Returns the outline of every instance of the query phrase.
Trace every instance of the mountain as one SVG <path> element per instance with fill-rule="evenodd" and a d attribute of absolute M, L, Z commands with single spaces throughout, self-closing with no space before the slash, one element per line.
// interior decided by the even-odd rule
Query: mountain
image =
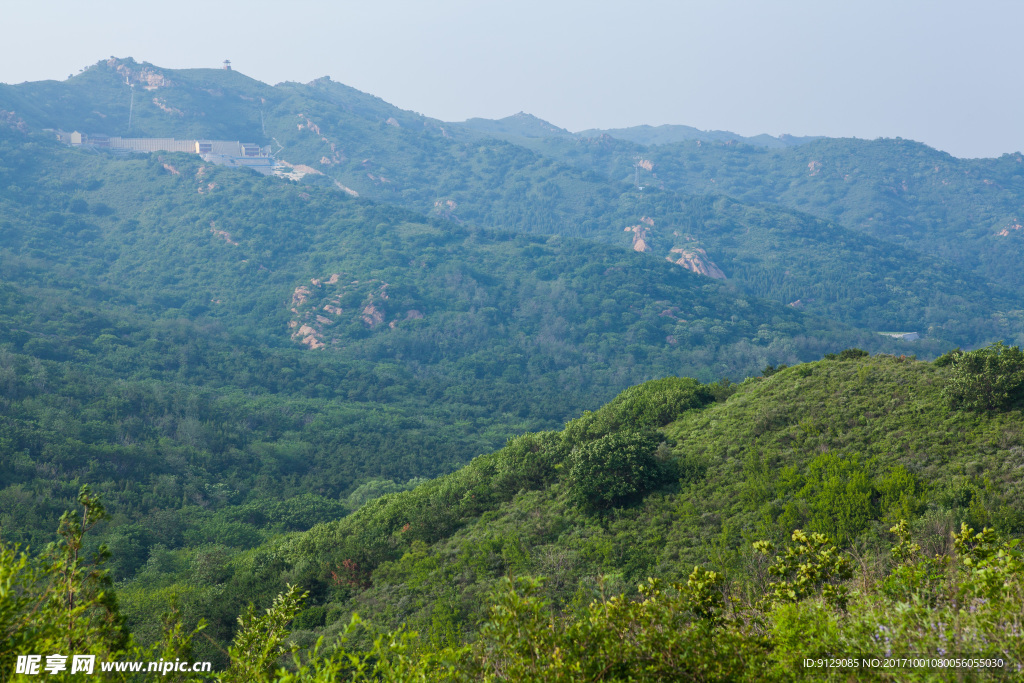
<path fill-rule="evenodd" d="M 698 272 L 712 272 L 706 261 L 743 291 L 879 332 L 907 332 L 929 336 L 938 347 L 977 346 L 999 339 L 1021 340 L 1024 322 L 1018 312 L 1024 308 L 1011 268 L 1016 251 L 992 249 L 962 259 L 955 245 L 993 243 L 980 228 L 965 243 L 949 231 L 928 239 L 901 239 L 888 220 L 869 232 L 835 201 L 822 223 L 811 217 L 822 200 L 793 200 L 793 208 L 763 189 L 778 155 L 805 155 L 838 142 L 821 140 L 782 150 L 765 150 L 737 143 L 684 143 L 647 148 L 612 138 L 580 139 L 554 131 L 550 137 L 487 138 L 500 131 L 550 132 L 551 125 L 527 115 L 511 117 L 500 124 L 448 124 L 411 113 L 325 78 L 303 85 L 290 82 L 268 87 L 233 71 L 165 69 L 111 58 L 64 82 L 0 87 L 0 108 L 13 112 L 28 128 L 53 127 L 125 134 L 131 83 L 135 86 L 133 135 L 216 137 L 254 141 L 271 146 L 279 157 L 305 173 L 304 182 L 320 182 L 362 196 L 431 214 L 458 225 L 474 225 L 529 233 L 583 237 L 636 249 L 637 227 L 653 221 L 644 244 L 662 257 Z M 1001 215 L 1017 195 L 1014 189 L 992 204 L 983 197 L 957 202 L 963 213 Z M 706 157 L 731 169 L 722 182 L 700 170 Z M 635 164 L 646 186 L 642 192 L 632 187 Z M 811 174 L 803 161 L 787 165 Z M 698 238 L 691 226 L 707 225 Z M 853 205 L 861 190 L 842 201 Z M 865 167 L 865 182 L 878 175 Z M 756 161 L 757 171 L 739 170 Z M 979 263 L 1001 276 L 998 282 Z M 944 206 L 939 196 L 929 206 Z"/>
<path fill-rule="evenodd" d="M 811 136 L 799 137 L 788 135 L 782 135 L 777 137 L 764 134 L 750 137 L 746 137 L 726 131 L 706 131 L 683 125 L 664 124 L 659 126 L 642 125 L 625 128 L 609 129 L 588 129 L 575 134 L 581 138 L 595 138 L 606 136 L 647 146 L 660 145 L 689 141 L 732 143 L 738 142 L 753 146 L 774 149 L 801 145 L 818 138 Z"/>
<path fill-rule="evenodd" d="M 575 136 L 568 131 L 527 113 L 521 112 L 511 116 L 495 120 L 479 118 L 470 118 L 458 125 L 463 128 L 473 130 L 490 137 L 506 139 L 525 138 L 547 138 L 551 137 L 570 138 Z"/>
<path fill-rule="evenodd" d="M 899 139 L 862 140 L 822 138 L 784 149 L 767 149 L 748 144 L 691 141 L 647 147 L 614 140 L 569 143 L 555 139 L 539 141 L 530 147 L 538 153 L 621 182 L 632 178 L 637 157 L 647 162 L 640 172 L 643 184 L 686 194 L 722 193 L 746 203 L 767 203 L 832 221 L 866 235 L 944 260 L 1008 290 L 1020 289 L 1021 228 L 1020 207 L 1024 198 L 1024 156 L 1017 152 L 994 159 L 959 159 L 916 142 Z"/>
<path fill-rule="evenodd" d="M 362 656 L 378 672 L 415 662 L 515 678 L 531 662 L 570 681 L 603 651 L 631 652 L 664 677 L 736 680 L 743 670 L 790 678 L 808 632 L 818 653 L 862 651 L 869 634 L 899 632 L 907 652 L 1011 655 L 1020 611 L 1020 553 L 999 538 L 1024 532 L 1018 476 L 1024 360 L 1016 346 L 940 352 L 1023 335 L 1013 222 L 992 233 L 1020 198 L 1018 159 L 955 161 L 915 143 L 817 140 L 771 150 L 732 140 L 643 144 L 608 136 L 578 137 L 526 115 L 454 125 L 414 114 L 328 79 L 270 86 L 227 70 L 172 70 L 112 57 L 67 81 L 0 86 L 0 569 L 15 589 L 0 596 L 0 612 L 20 623 L 0 665 L 28 652 L 56 652 L 70 637 L 106 659 L 204 658 L 228 667 L 224 680 L 269 680 L 278 664 L 336 680 Z M 182 151 L 145 154 L 57 142 L 57 129 L 88 134 L 250 142 L 271 150 L 283 167 L 269 177 Z M 360 654 L 312 649 L 319 636 L 343 635 Z M 617 660 L 591 678 L 634 676 L 634 668 Z M 300 660 L 279 662 L 290 621 Z M 204 618 L 210 640 L 184 640 Z M 423 636 L 378 635 L 404 625 Z M 960 632 L 933 634 L 937 623 L 962 625 Z"/>
<path fill-rule="evenodd" d="M 136 572 L 156 542 L 172 548 L 219 538 L 236 548 L 254 544 L 281 521 L 258 516 L 252 525 L 223 517 L 227 510 L 306 496 L 307 508 L 282 527 L 300 529 L 345 513 L 344 500 L 365 485 L 388 490 L 449 471 L 522 431 L 548 428 L 638 382 L 682 371 L 704 380 L 744 378 L 770 363 L 794 363 L 851 345 L 894 350 L 900 343 L 749 295 L 654 256 L 575 239 L 484 230 L 353 197 L 329 185 L 302 183 L 204 163 L 197 155 L 178 153 L 122 157 L 64 147 L 46 136 L 0 129 L 0 210 L 0 385 L 4 390 L 0 470 L 0 521 L 10 538 L 36 545 L 50 535 L 55 519 L 75 498 L 79 481 L 103 491 L 132 552 L 123 554 L 119 578 Z M 224 526 L 212 537 L 195 525 L 211 513 Z"/>

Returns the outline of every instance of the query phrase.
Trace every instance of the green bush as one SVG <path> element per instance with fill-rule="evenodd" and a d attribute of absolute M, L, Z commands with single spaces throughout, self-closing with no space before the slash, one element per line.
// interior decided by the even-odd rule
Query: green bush
<path fill-rule="evenodd" d="M 570 470 L 569 475 L 570 497 L 575 504 L 592 511 L 627 505 L 641 499 L 644 494 L 669 479 L 674 472 L 668 464 L 657 459 L 655 453 L 660 440 L 658 436 L 649 432 L 628 431 L 612 434 L 578 447 L 569 457 Z"/>
<path fill-rule="evenodd" d="M 1024 353 L 1016 346 L 1007 347 L 1000 341 L 985 348 L 962 354 L 953 358 L 951 374 L 942 392 L 952 407 L 973 410 L 998 410 L 1008 408 L 1024 397 Z"/>
<path fill-rule="evenodd" d="M 590 440 L 603 436 L 624 426 L 634 429 L 659 428 L 676 419 L 688 410 L 701 407 L 713 401 L 714 397 L 710 388 L 691 378 L 668 377 L 643 383 L 625 390 L 609 403 L 595 412 L 586 411 L 581 417 L 571 421 L 566 425 L 565 437 L 571 445 L 578 445 Z"/>

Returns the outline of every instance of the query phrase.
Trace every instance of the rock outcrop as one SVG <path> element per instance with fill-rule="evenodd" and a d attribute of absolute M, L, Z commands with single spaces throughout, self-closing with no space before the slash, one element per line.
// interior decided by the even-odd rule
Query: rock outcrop
<path fill-rule="evenodd" d="M 650 243 L 650 232 L 654 225 L 654 219 L 647 217 L 641 217 L 640 224 L 626 227 L 624 231 L 634 233 L 632 246 L 635 251 L 640 252 L 648 252 L 652 250 Z"/>
<path fill-rule="evenodd" d="M 716 279 L 726 279 L 724 272 L 712 261 L 708 257 L 704 249 L 697 247 L 688 248 L 674 247 L 666 259 L 673 263 L 696 273 Z"/>

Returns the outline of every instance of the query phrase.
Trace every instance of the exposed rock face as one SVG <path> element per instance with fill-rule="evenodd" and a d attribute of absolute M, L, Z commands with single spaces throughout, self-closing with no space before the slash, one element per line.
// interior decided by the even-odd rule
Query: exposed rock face
<path fill-rule="evenodd" d="M 26 123 L 12 111 L 9 111 L 0 109 L 0 125 L 4 125 L 13 129 L 23 134 L 27 134 L 29 129 Z"/>
<path fill-rule="evenodd" d="M 813 160 L 808 163 L 808 168 L 811 176 L 816 175 L 820 172 L 822 165 L 820 161 Z"/>
<path fill-rule="evenodd" d="M 345 160 L 346 158 L 342 150 L 341 150 L 323 134 L 319 126 L 304 114 L 297 115 L 305 122 L 297 124 L 298 130 L 308 130 L 319 137 L 321 141 L 328 145 L 330 149 L 330 155 L 321 156 L 320 165 L 333 165 L 338 164 Z"/>
<path fill-rule="evenodd" d="M 158 108 L 167 113 L 181 117 L 183 117 L 185 113 L 181 110 L 173 107 L 168 106 L 165 101 L 158 98 L 154 97 L 152 101 Z"/>
<path fill-rule="evenodd" d="M 716 279 L 726 279 L 725 273 L 713 262 L 709 259 L 705 250 L 698 247 L 689 248 L 675 247 L 665 259 L 673 263 L 696 273 Z"/>
<path fill-rule="evenodd" d="M 331 333 L 331 327 L 354 323 L 361 324 L 372 330 L 394 329 L 407 320 L 423 318 L 423 313 L 415 309 L 395 311 L 388 292 L 389 283 L 378 280 L 343 280 L 343 274 L 332 273 L 328 276 L 310 279 L 309 283 L 297 286 L 291 295 L 290 308 L 293 318 L 288 324 L 293 340 L 312 349 L 317 349 L 327 346 L 337 347 L 341 344 L 338 333 Z"/>
<path fill-rule="evenodd" d="M 142 86 L 147 90 L 153 90 L 163 87 L 172 87 L 175 83 L 150 66 L 139 66 L 128 60 L 122 60 L 115 58 L 111 58 L 106 61 L 106 65 L 114 70 L 123 77 L 128 83 Z"/>
<path fill-rule="evenodd" d="M 448 220 L 452 220 L 458 223 L 462 223 L 455 213 L 455 209 L 458 207 L 458 203 L 451 199 L 437 199 L 434 204 L 434 212 Z"/>
<path fill-rule="evenodd" d="M 362 310 L 362 319 L 371 329 L 382 323 L 384 320 L 384 313 L 379 310 L 371 303 Z"/>
<path fill-rule="evenodd" d="M 292 336 L 293 339 L 299 339 L 301 343 L 307 345 L 310 349 L 314 350 L 325 346 L 319 332 L 313 328 L 307 325 L 302 325 Z"/>
<path fill-rule="evenodd" d="M 229 233 L 225 231 L 217 229 L 215 226 L 215 222 L 211 220 L 210 225 L 210 232 L 222 238 L 229 244 L 234 246 L 238 246 L 238 242 L 234 241 Z"/>
<path fill-rule="evenodd" d="M 321 171 L 307 165 L 299 164 L 292 164 L 283 160 L 278 160 L 277 163 L 281 166 L 291 169 L 291 173 L 279 173 L 281 175 L 297 181 L 306 175 L 324 175 Z"/>
<path fill-rule="evenodd" d="M 336 187 L 352 197 L 358 197 L 359 193 L 336 180 L 335 179 L 334 183 Z"/>
<path fill-rule="evenodd" d="M 1021 231 L 1024 227 L 1021 223 L 1017 222 L 1011 222 L 998 233 L 996 234 L 999 236 L 1009 236 L 1012 232 Z"/>
<path fill-rule="evenodd" d="M 647 217 L 642 217 L 639 225 L 625 227 L 624 231 L 634 233 L 633 242 L 633 250 L 640 252 L 648 252 L 652 250 L 650 243 L 650 232 L 654 225 L 654 219 Z"/>

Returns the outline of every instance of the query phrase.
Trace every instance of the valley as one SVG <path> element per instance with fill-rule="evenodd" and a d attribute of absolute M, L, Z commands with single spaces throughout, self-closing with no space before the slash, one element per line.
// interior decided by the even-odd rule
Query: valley
<path fill-rule="evenodd" d="M 448 123 L 403 110 L 328 78 L 268 85 L 229 69 L 173 69 L 111 57 L 66 80 L 0 85 L 0 523 L 6 569 L 31 590 L 81 590 L 95 652 L 188 652 L 241 680 L 255 680 L 230 645 L 250 637 L 269 648 L 263 675 L 279 664 L 330 681 L 350 666 L 342 649 L 311 656 L 320 637 L 376 666 L 428 680 L 538 680 L 579 680 L 580 670 L 554 661 L 563 649 L 583 663 L 607 655 L 609 633 L 627 632 L 616 676 L 650 665 L 650 680 L 740 680 L 758 667 L 772 680 L 789 680 L 801 630 L 817 633 L 805 655 L 867 648 L 865 632 L 899 628 L 899 647 L 937 653 L 938 634 L 914 635 L 939 618 L 967 626 L 941 636 L 979 655 L 1019 656 L 1020 557 L 1011 540 L 1024 532 L 1021 498 L 1024 310 L 1020 277 L 1024 169 L 1019 152 L 994 159 L 958 159 L 911 141 L 751 136 L 673 126 L 570 132 L 529 115 Z M 93 579 L 45 563 L 71 549 L 110 560 L 73 562 Z M 785 561 L 832 562 L 805 581 Z M 243 141 L 224 158 L 202 141 Z M 304 654 L 295 664 L 282 655 L 287 641 Z M 85 506 L 80 529 L 61 514 Z M 84 131 L 79 145 L 55 131 Z M 681 641 L 650 641 L 671 630 Z M 683 652 L 675 663 L 657 652 Z"/>

